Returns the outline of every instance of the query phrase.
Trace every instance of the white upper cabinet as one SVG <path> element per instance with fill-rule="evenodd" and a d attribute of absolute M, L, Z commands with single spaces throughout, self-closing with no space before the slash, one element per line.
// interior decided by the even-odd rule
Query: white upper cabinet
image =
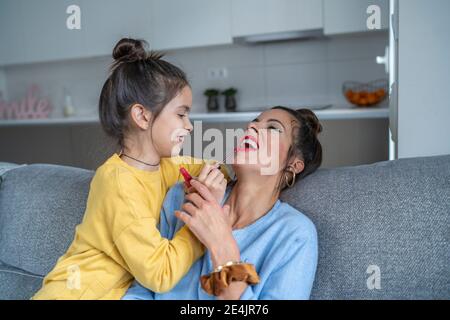
<path fill-rule="evenodd" d="M 331 35 L 347 33 L 363 32 L 372 31 L 367 28 L 367 19 L 372 15 L 366 11 L 370 5 L 377 5 L 381 10 L 381 29 L 388 29 L 389 25 L 389 0 L 323 0 L 324 18 L 324 33 L 327 35 Z"/>
<path fill-rule="evenodd" d="M 161 50 L 182 48 L 223 44 L 228 44 L 232 42 L 231 31 L 231 0 L 152 0 L 152 16 L 151 14 L 152 27 L 151 48 Z"/>
<path fill-rule="evenodd" d="M 2 0 L 0 3 L 0 63 L 4 65 L 10 64 L 47 61 L 64 58 L 63 59 L 78 57 L 82 52 L 82 33 L 70 31 L 66 28 L 66 8 L 72 4 L 79 5 L 81 1 L 49 0 L 32 1 L 24 0 Z"/>
<path fill-rule="evenodd" d="M 0 65 L 40 62 L 80 58 L 103 55 L 110 55 L 115 44 L 122 36 L 130 36 L 150 40 L 150 5 L 148 0 L 127 0 L 125 7 L 123 1 L 97 0 L 41 0 L 37 1 L 21 0 L 0 0 L 0 40 L 2 44 L 0 48 Z M 77 5 L 80 10 L 80 29 L 69 29 L 66 24 L 67 20 L 73 13 L 67 13 L 68 6 Z"/>
<path fill-rule="evenodd" d="M 323 29 L 322 1 L 318 0 L 232 0 L 232 31 L 233 37 L 237 37 L 261 34 L 294 31 L 303 31 L 319 29 Z"/>
<path fill-rule="evenodd" d="M 151 49 L 164 50 L 233 43 L 233 38 L 297 31 L 323 30 L 326 35 L 368 31 L 366 23 L 368 17 L 367 8 L 373 4 L 380 5 L 382 29 L 388 28 L 389 0 L 126 0 L 41 0 L 37 1 L 25 0 L 0 0 L 0 66 L 5 65 L 51 61 L 110 55 L 115 44 L 122 37 L 140 38 L 149 41 Z M 65 11 L 72 5 L 80 7 L 80 17 L 81 29 L 70 30 L 65 23 L 72 14 Z"/>
<path fill-rule="evenodd" d="M 151 42 L 151 3 L 147 0 L 82 0 L 82 18 L 83 24 L 81 32 L 84 34 L 83 56 L 92 56 L 111 55 L 115 45 L 122 37 L 129 37 L 137 39 L 142 39 Z"/>

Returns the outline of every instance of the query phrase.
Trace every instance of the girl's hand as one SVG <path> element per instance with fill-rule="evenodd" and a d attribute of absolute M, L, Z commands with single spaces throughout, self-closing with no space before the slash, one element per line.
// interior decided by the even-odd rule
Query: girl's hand
<path fill-rule="evenodd" d="M 223 173 L 218 169 L 216 165 L 205 164 L 197 178 L 192 178 L 200 182 L 206 186 L 214 197 L 218 203 L 221 203 L 224 197 L 226 189 L 227 184 L 227 180 L 225 178 Z M 188 189 L 188 193 L 194 192 L 198 191 L 192 186 Z"/>
<path fill-rule="evenodd" d="M 189 201 L 182 206 L 183 211 L 176 211 L 175 215 L 185 223 L 199 240 L 207 247 L 211 254 L 212 262 L 215 268 L 229 261 L 240 261 L 240 255 L 239 248 L 232 234 L 232 230 L 228 215 L 230 209 L 228 205 L 221 207 L 212 192 L 203 184 L 196 180 L 192 180 L 191 185 L 196 189 L 197 193 L 190 193 L 185 198 Z"/>

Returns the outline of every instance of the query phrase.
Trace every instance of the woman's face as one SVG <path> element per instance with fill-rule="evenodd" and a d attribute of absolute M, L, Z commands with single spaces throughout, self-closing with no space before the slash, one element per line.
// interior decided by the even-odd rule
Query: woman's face
<path fill-rule="evenodd" d="M 179 155 L 185 138 L 192 130 L 192 124 L 189 119 L 189 114 L 192 103 L 192 92 L 190 87 L 186 86 L 181 90 L 179 94 L 170 101 L 162 110 L 154 121 L 151 130 L 153 145 L 161 157 L 169 157 Z"/>
<path fill-rule="evenodd" d="M 238 176 L 240 170 L 250 171 L 257 171 L 261 175 L 276 175 L 285 168 L 289 150 L 292 144 L 294 129 L 298 127 L 298 123 L 287 111 L 276 109 L 272 109 L 262 113 L 254 120 L 249 124 L 242 139 L 235 150 L 234 169 Z"/>

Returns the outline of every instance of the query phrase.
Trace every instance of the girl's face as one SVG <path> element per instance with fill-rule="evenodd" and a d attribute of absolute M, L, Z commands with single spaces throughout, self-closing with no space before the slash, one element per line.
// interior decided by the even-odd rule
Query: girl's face
<path fill-rule="evenodd" d="M 154 121 L 151 129 L 153 145 L 161 157 L 170 157 L 179 155 L 180 154 L 185 137 L 191 132 L 193 128 L 188 116 L 192 105 L 192 92 L 190 87 L 186 86 L 181 90 L 179 94 L 168 103 L 162 110 Z"/>
<path fill-rule="evenodd" d="M 235 172 L 239 177 L 239 171 L 245 170 L 245 172 L 254 171 L 261 175 L 269 175 L 271 176 L 279 174 L 284 168 L 287 160 L 289 149 L 293 142 L 293 135 L 295 128 L 298 124 L 296 120 L 288 113 L 282 110 L 273 109 L 262 113 L 248 125 L 244 135 L 235 151 L 234 168 Z"/>

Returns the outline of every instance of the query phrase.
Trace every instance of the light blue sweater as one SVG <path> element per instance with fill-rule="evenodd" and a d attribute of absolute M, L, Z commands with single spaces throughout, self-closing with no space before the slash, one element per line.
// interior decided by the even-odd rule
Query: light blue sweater
<path fill-rule="evenodd" d="M 232 231 L 239 246 L 241 254 L 241 260 L 254 264 L 260 277 L 260 284 L 247 287 L 241 298 L 242 300 L 263 299 L 309 299 L 316 269 L 318 250 L 316 229 L 312 222 L 304 215 L 289 205 L 278 200 L 269 212 L 247 227 Z M 212 300 L 216 298 L 207 294 L 201 287 L 199 279 L 201 275 L 208 274 L 213 271 L 210 255 L 207 251 L 204 256 L 195 262 L 189 271 L 171 291 L 161 294 L 150 291 L 136 282 L 129 289 L 123 299 L 176 300 Z M 184 192 L 182 184 L 178 184 L 171 189 L 166 196 L 161 213 L 160 228 L 161 235 L 166 238 L 172 239 L 175 233 L 183 226 L 183 222 L 175 217 L 174 211 L 180 209 L 184 201 Z M 228 189 L 226 197 L 230 194 Z"/>

